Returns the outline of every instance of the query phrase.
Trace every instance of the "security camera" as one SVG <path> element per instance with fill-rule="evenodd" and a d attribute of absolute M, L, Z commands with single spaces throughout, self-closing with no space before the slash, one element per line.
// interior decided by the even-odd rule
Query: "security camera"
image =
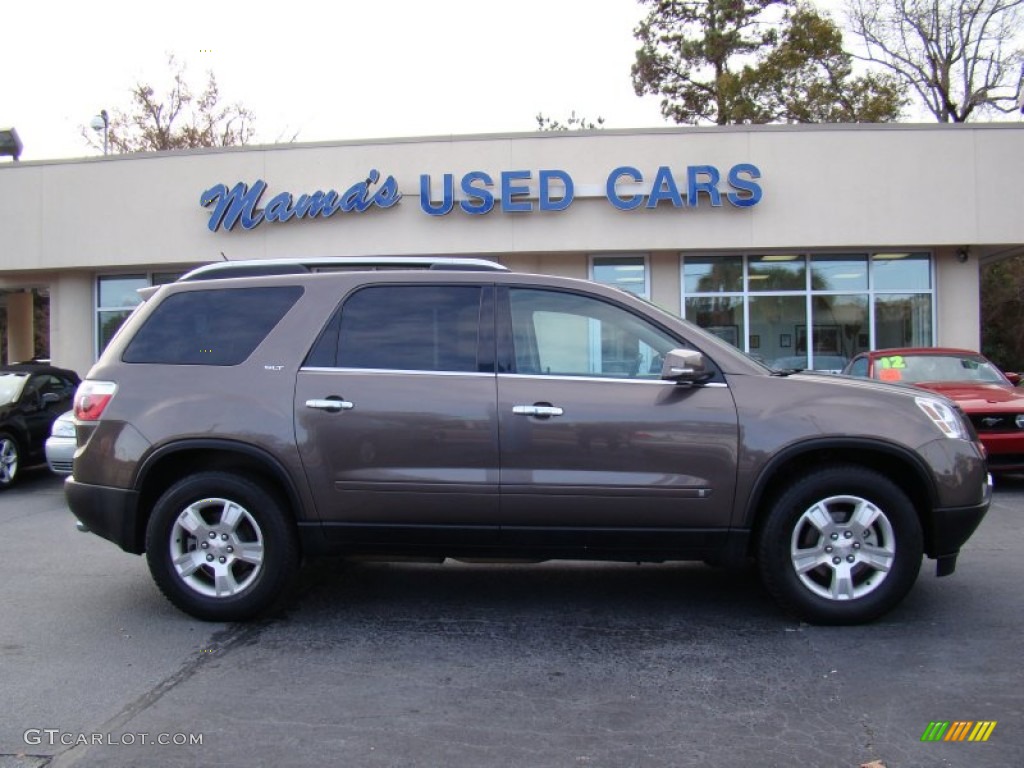
<path fill-rule="evenodd" d="M 968 262 L 969 252 L 969 248 L 965 246 L 957 249 L 956 256 L 957 262 L 962 264 Z"/>

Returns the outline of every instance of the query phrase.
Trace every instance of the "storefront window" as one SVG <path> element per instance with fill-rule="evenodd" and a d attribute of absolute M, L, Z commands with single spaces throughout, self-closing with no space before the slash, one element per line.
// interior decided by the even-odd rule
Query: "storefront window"
<path fill-rule="evenodd" d="M 878 291 L 891 290 L 916 291 L 932 289 L 930 258 L 928 253 L 880 253 L 873 256 L 873 288 Z"/>
<path fill-rule="evenodd" d="M 768 365 L 784 369 L 808 367 L 806 337 L 806 296 L 800 295 L 770 296 L 757 295 L 749 298 L 750 334 L 748 340 L 750 354 Z M 805 341 L 801 347 L 799 333 L 803 328 Z"/>
<path fill-rule="evenodd" d="M 137 291 L 150 285 L 146 275 L 100 277 L 98 283 L 98 302 L 100 310 L 105 309 L 131 308 L 137 305 L 140 301 Z"/>
<path fill-rule="evenodd" d="M 646 259 L 643 255 L 636 256 L 596 256 L 592 258 L 591 279 L 599 283 L 621 289 L 645 298 L 649 298 L 649 282 Z"/>
<path fill-rule="evenodd" d="M 720 257 L 688 257 L 683 266 L 684 288 L 686 295 L 714 293 L 740 293 L 743 289 L 743 256 L 722 256 Z"/>
<path fill-rule="evenodd" d="M 745 329 L 743 300 L 742 296 L 731 297 L 723 296 L 711 296 L 690 298 L 686 299 L 685 316 L 698 325 L 741 349 Z"/>
<path fill-rule="evenodd" d="M 813 323 L 811 335 L 815 369 L 837 371 L 842 369 L 848 360 L 860 352 L 869 349 L 869 327 L 868 294 L 817 295 L 812 298 L 812 311 Z"/>
<path fill-rule="evenodd" d="M 885 294 L 875 297 L 875 348 L 881 349 L 885 348 L 932 345 L 932 297 L 928 294 Z"/>
<path fill-rule="evenodd" d="M 750 292 L 781 291 L 806 291 L 806 257 L 802 255 L 773 254 L 762 256 L 750 256 L 748 262 L 748 284 Z"/>
<path fill-rule="evenodd" d="M 866 254 L 829 254 L 827 255 L 813 255 L 811 259 L 812 277 L 812 290 L 837 291 L 868 290 L 868 262 Z"/>
<path fill-rule="evenodd" d="M 779 368 L 808 368 L 836 371 L 860 351 L 895 346 L 931 346 L 934 342 L 931 256 L 927 253 L 862 253 L 683 256 L 682 267 L 683 317 L 729 340 L 757 359 Z"/>

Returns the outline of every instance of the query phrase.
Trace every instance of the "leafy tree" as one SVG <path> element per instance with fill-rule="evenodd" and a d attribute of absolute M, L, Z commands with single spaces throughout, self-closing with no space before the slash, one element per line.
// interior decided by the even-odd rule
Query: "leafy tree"
<path fill-rule="evenodd" d="M 631 71 L 636 94 L 661 94 L 661 114 L 677 123 L 730 123 L 880 121 L 897 119 L 903 104 L 902 90 L 893 78 L 874 76 L 852 77 L 851 57 L 843 51 L 841 32 L 828 18 L 794 0 L 638 0 L 652 9 L 633 34 L 642 43 Z"/>
<path fill-rule="evenodd" d="M 224 104 L 213 72 L 208 72 L 204 89 L 196 96 L 186 77 L 186 67 L 170 55 L 167 63 L 173 76 L 166 93 L 160 93 L 150 84 L 139 82 L 131 89 L 132 106 L 129 111 L 113 110 L 109 120 L 107 135 L 109 151 L 117 153 L 187 149 L 192 148 L 243 145 L 248 143 L 254 136 L 254 114 L 240 103 Z M 93 131 L 82 128 L 82 134 L 91 146 L 102 146 L 102 136 L 98 140 Z"/>
<path fill-rule="evenodd" d="M 593 130 L 603 127 L 604 121 L 603 117 L 598 116 L 595 122 L 591 121 L 585 117 L 577 117 L 574 109 L 564 123 L 556 119 L 550 118 L 539 112 L 535 119 L 538 125 L 538 130 L 545 131 Z"/>
<path fill-rule="evenodd" d="M 858 57 L 885 66 L 918 95 L 938 122 L 964 122 L 981 113 L 1014 112 L 1016 88 L 1024 56 L 1019 41 L 1024 29 L 1024 0 L 848 0 L 847 13 L 852 30 L 864 43 L 866 54 Z"/>
<path fill-rule="evenodd" d="M 844 51 L 841 31 L 829 20 L 808 7 L 797 7 L 789 16 L 789 24 L 781 34 L 778 45 L 764 56 L 759 66 L 745 66 L 741 78 L 744 93 L 748 95 L 749 114 L 741 114 L 745 122 L 759 123 L 780 122 L 813 123 L 857 122 L 888 122 L 897 120 L 906 102 L 905 88 L 894 75 L 868 73 L 860 77 L 853 77 L 853 57 Z"/>

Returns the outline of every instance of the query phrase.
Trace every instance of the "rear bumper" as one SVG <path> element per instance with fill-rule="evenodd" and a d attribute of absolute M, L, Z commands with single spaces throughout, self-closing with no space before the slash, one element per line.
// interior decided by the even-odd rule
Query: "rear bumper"
<path fill-rule="evenodd" d="M 138 506 L 139 494 L 132 490 L 84 484 L 75 481 L 72 476 L 65 481 L 65 496 L 71 512 L 94 533 L 116 544 L 125 551 L 135 554 L 141 554 L 145 551 L 138 518 Z"/>
<path fill-rule="evenodd" d="M 962 546 L 976 530 L 990 507 L 992 495 L 992 482 L 990 474 L 983 490 L 981 503 L 967 507 L 941 508 L 933 510 L 925 549 L 928 556 L 938 560 L 937 574 L 941 576 L 950 574 L 954 570 L 957 556 Z"/>

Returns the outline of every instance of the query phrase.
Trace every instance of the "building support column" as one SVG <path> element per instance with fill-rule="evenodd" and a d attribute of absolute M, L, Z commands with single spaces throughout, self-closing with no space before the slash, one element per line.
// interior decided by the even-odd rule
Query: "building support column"
<path fill-rule="evenodd" d="M 8 363 L 26 361 L 34 357 L 34 311 L 33 292 L 30 290 L 8 293 L 6 298 L 7 310 L 7 339 Z"/>
<path fill-rule="evenodd" d="M 50 354 L 54 365 L 75 370 L 83 377 L 94 362 L 94 323 L 95 313 L 93 303 L 94 277 L 89 272 L 60 271 L 50 283 Z"/>

